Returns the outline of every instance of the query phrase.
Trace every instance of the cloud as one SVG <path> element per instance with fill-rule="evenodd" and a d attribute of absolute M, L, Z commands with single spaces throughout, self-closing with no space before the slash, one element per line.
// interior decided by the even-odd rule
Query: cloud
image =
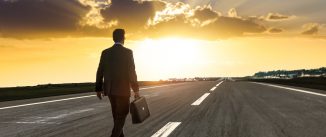
<path fill-rule="evenodd" d="M 117 25 L 118 22 L 116 20 L 109 22 L 104 22 L 104 19 L 101 14 L 100 11 L 108 6 L 111 3 L 107 0 L 79 0 L 82 4 L 91 8 L 89 12 L 84 16 L 80 22 L 80 25 L 83 27 L 88 27 L 86 28 L 93 27 L 94 27 L 102 29 L 106 29 L 111 27 Z"/>
<path fill-rule="evenodd" d="M 240 36 L 252 33 L 262 33 L 266 31 L 268 26 L 264 25 L 265 20 L 257 19 L 259 17 L 247 17 L 239 16 L 235 8 L 230 9 L 227 15 L 223 15 L 208 5 L 204 6 L 198 6 L 194 8 L 188 4 L 181 2 L 172 3 L 161 0 L 82 0 L 0 0 L 0 37 L 58 37 L 75 36 L 80 37 L 87 36 L 109 36 L 114 28 L 122 28 L 126 29 L 128 35 L 128 39 L 136 39 L 148 37 L 175 36 L 209 39 L 217 39 L 229 37 Z M 271 20 L 283 20 L 287 17 L 281 14 L 270 14 L 264 18 Z M 275 33 L 277 30 L 268 30 Z"/>
<path fill-rule="evenodd" d="M 154 25 L 147 29 L 149 36 L 159 37 L 160 36 L 180 36 L 193 37 L 207 39 L 215 39 L 231 37 L 236 36 L 241 36 L 250 33 L 261 33 L 266 31 L 266 27 L 261 24 L 252 20 L 240 17 L 235 14 L 237 16 L 228 17 L 230 16 L 222 16 L 217 12 L 208 7 L 204 8 L 197 8 L 193 10 L 189 10 L 180 14 L 175 15 L 174 18 L 168 20 L 162 21 Z M 209 16 L 205 15 L 209 13 Z M 199 13 L 201 13 L 199 17 Z M 232 11 L 236 12 L 235 10 Z"/>
<path fill-rule="evenodd" d="M 175 19 L 175 17 L 180 16 L 190 16 L 192 15 L 191 10 L 192 10 L 190 6 L 187 4 L 180 2 L 176 2 L 178 3 L 166 3 L 166 8 L 161 11 L 156 12 L 154 18 L 150 20 L 149 21 L 147 25 L 149 26 L 153 26 L 159 23 L 163 22 L 167 22 L 171 20 Z"/>
<path fill-rule="evenodd" d="M 320 24 L 316 23 L 307 23 L 309 24 L 305 24 L 303 25 L 304 31 L 300 34 L 307 35 L 312 35 L 317 34 L 321 26 Z"/>
<path fill-rule="evenodd" d="M 271 30 L 270 28 L 268 32 L 271 33 L 280 33 L 284 31 L 283 29 L 279 28 L 271 28 Z"/>
<path fill-rule="evenodd" d="M 214 32 L 218 33 L 223 36 L 240 36 L 247 33 L 261 33 L 265 31 L 266 31 L 266 27 L 261 24 L 258 23 L 244 18 L 223 17 L 219 17 L 218 20 L 217 20 L 209 25 L 206 26 L 207 30 L 211 30 Z"/>
<path fill-rule="evenodd" d="M 153 1 L 143 1 L 123 0 L 111 0 L 111 2 L 109 6 L 101 10 L 100 12 L 103 17 L 105 22 L 108 22 L 117 21 L 117 24 L 114 26 L 126 28 L 130 31 L 136 31 L 143 28 L 147 23 L 149 20 L 153 19 L 157 11 L 160 11 L 164 9 L 166 5 L 166 2 L 161 1 L 157 0 Z"/>
<path fill-rule="evenodd" d="M 278 13 L 268 13 L 267 15 L 257 16 L 254 15 L 252 16 L 247 17 L 252 20 L 261 21 L 276 22 L 285 21 L 290 20 L 296 18 L 296 16 L 292 15 L 286 15 Z"/>
<path fill-rule="evenodd" d="M 203 6 L 205 7 L 197 7 L 195 10 L 194 8 L 193 15 L 192 17 L 199 20 L 200 21 L 205 21 L 215 19 L 222 14 L 218 12 L 212 10 L 212 7 L 208 6 Z"/>
<path fill-rule="evenodd" d="M 228 12 L 228 16 L 230 17 L 234 17 L 235 18 L 239 17 L 237 12 L 235 8 L 231 8 Z"/>
<path fill-rule="evenodd" d="M 89 11 L 89 7 L 82 4 L 76 0 L 0 0 L 0 31 L 2 34 L 2 36 L 9 36 L 20 37 L 18 36 L 26 37 L 32 34 L 47 35 L 43 33 L 52 33 L 48 35 L 60 35 L 63 33 L 69 33 L 77 30 L 78 28 L 80 19 Z"/>
<path fill-rule="evenodd" d="M 266 17 L 265 18 L 266 21 L 282 21 L 292 19 L 296 16 L 290 15 L 286 15 L 278 13 L 268 13 Z"/>

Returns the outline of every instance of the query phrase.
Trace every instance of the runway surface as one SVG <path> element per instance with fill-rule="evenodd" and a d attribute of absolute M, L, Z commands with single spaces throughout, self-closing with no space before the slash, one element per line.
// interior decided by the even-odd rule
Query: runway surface
<path fill-rule="evenodd" d="M 236 137 L 326 137 L 326 102 L 325 91 L 286 86 L 228 80 L 213 81 L 189 82 L 157 87 L 143 88 L 140 93 L 147 98 L 148 104 L 152 116 L 141 124 L 133 125 L 129 114 L 124 130 L 127 137 Z M 59 96 L 15 101 L 0 102 L 0 137 L 108 137 L 114 124 L 113 123 L 109 101 L 107 98 L 100 101 L 91 93 Z"/>

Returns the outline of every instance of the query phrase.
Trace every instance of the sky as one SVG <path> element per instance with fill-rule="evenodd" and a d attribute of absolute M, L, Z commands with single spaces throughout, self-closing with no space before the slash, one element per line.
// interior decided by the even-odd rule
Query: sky
<path fill-rule="evenodd" d="M 65 83 L 94 82 L 99 59 L 101 51 L 112 46 L 112 31 L 117 28 L 123 28 L 127 31 L 125 47 L 133 49 L 137 72 L 139 80 L 154 80 L 202 76 L 213 77 L 249 76 L 259 71 L 264 71 L 284 69 L 288 70 L 317 68 L 326 66 L 326 17 L 325 0 L 264 0 L 176 0 L 110 0 L 0 0 L 0 87 L 23 86 L 52 83 Z"/>

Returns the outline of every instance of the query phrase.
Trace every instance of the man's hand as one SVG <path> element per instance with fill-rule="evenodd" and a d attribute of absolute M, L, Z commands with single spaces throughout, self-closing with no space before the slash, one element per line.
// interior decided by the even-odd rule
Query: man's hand
<path fill-rule="evenodd" d="M 97 96 L 101 101 L 102 99 L 103 93 L 101 92 L 96 92 Z"/>
<path fill-rule="evenodd" d="M 139 90 L 138 92 L 134 92 L 134 98 L 136 99 L 140 98 Z"/>

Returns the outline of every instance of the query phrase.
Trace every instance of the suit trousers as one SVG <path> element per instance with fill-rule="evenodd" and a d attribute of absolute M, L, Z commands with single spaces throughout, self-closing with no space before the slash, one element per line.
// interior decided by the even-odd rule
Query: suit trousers
<path fill-rule="evenodd" d="M 114 122 L 114 127 L 111 134 L 111 137 L 124 137 L 123 129 L 125 122 L 127 116 L 129 112 L 130 102 L 130 97 L 128 96 L 118 96 L 110 95 L 108 96 L 111 104 L 112 113 Z"/>

